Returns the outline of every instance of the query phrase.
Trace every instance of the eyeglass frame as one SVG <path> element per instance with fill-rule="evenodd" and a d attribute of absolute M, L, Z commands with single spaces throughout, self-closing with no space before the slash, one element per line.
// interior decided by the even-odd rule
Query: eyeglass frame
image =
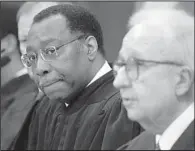
<path fill-rule="evenodd" d="M 63 44 L 62 44 L 59 46 L 50 46 L 44 49 L 54 48 L 55 50 L 55 52 L 54 52 L 56 56 L 56 57 L 60 54 L 57 53 L 57 49 L 58 51 L 61 47 L 66 46 L 71 43 L 72 43 L 77 40 L 88 37 L 89 36 L 85 34 L 81 34 L 83 35 L 78 36 L 72 40 Z M 32 63 L 31 66 L 27 66 L 25 62 L 24 63 L 24 58 L 27 57 L 28 54 L 26 54 L 28 53 L 24 54 L 21 56 L 21 60 L 24 66 L 28 68 L 31 68 L 32 67 Z M 45 59 L 44 55 L 41 53 L 43 53 L 43 49 L 38 50 L 40 51 L 40 55 L 43 60 L 48 62 L 49 61 L 54 61 L 52 60 Z M 37 55 L 34 51 L 33 53 L 36 55 L 36 59 L 34 60 L 34 64 L 36 61 L 35 60 L 37 59 Z"/>
<path fill-rule="evenodd" d="M 139 62 L 142 62 L 142 64 L 147 63 L 151 63 L 164 65 L 168 65 L 183 66 L 183 64 L 171 61 L 161 61 L 151 60 L 147 60 L 135 58 L 129 58 L 127 62 L 127 63 L 119 63 L 118 60 L 115 61 L 113 65 L 113 67 L 116 67 L 116 66 L 120 68 L 117 71 L 113 69 L 113 73 L 115 77 L 117 76 L 117 72 L 123 67 L 125 67 L 125 72 L 128 77 L 130 76 L 131 80 L 136 81 L 138 79 L 139 75 L 139 70 L 140 72 L 139 68 L 140 66 Z M 134 77 L 133 78 L 130 74 L 129 76 L 130 68 L 129 69 L 130 64 L 127 64 L 131 61 L 132 62 L 134 62 L 133 66 L 134 65 L 135 65 L 136 71 L 136 76 Z"/>

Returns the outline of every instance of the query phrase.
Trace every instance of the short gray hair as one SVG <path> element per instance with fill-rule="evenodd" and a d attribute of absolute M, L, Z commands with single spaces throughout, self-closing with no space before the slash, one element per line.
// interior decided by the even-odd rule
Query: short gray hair
<path fill-rule="evenodd" d="M 151 35 L 154 34 L 163 37 L 163 40 L 166 45 L 162 47 L 165 49 L 164 52 L 172 61 L 176 61 L 185 65 L 189 66 L 193 71 L 194 73 L 194 17 L 188 15 L 185 11 L 181 10 L 172 9 L 172 8 L 163 9 L 158 8 L 160 9 L 145 9 L 141 10 L 133 15 L 130 19 L 128 23 L 130 24 L 128 25 L 133 27 L 139 24 L 145 25 L 149 27 L 151 25 L 157 27 L 157 31 L 162 31 L 162 35 L 159 33 L 151 30 Z"/>

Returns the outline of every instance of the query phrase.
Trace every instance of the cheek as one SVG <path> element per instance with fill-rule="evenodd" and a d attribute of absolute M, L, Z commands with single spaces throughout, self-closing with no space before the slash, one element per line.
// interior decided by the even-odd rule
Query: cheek
<path fill-rule="evenodd" d="M 174 99 L 174 92 L 171 84 L 169 80 L 164 78 L 160 79 L 159 77 L 156 78 L 151 76 L 150 78 L 147 78 L 147 80 L 141 80 L 132 86 L 135 88 L 135 92 L 139 101 L 138 102 L 140 110 L 145 114 L 143 115 L 149 115 L 147 116 L 151 117 L 154 115 L 159 115 L 156 113 L 161 111 L 159 110 L 166 109 L 166 106 L 168 106 L 170 101 Z"/>
<path fill-rule="evenodd" d="M 157 101 L 157 100 L 161 99 L 165 99 L 165 96 L 172 96 L 173 90 L 174 92 L 173 80 L 171 77 L 171 75 L 167 75 L 167 71 L 163 68 L 158 68 L 157 70 L 153 70 L 153 72 L 149 72 L 144 75 L 136 82 L 135 82 L 134 86 L 137 94 L 140 94 L 137 96 L 143 97 L 148 99 L 152 98 Z"/>
<path fill-rule="evenodd" d="M 43 90 L 48 97 L 51 98 L 65 98 L 72 93 L 74 89 L 73 89 L 72 85 L 69 84 L 63 81 L 59 81 L 61 82 L 58 82 L 48 87 L 45 87 Z"/>
<path fill-rule="evenodd" d="M 61 61 L 55 62 L 52 64 L 51 63 L 52 72 L 54 72 L 58 75 L 62 76 L 64 79 L 66 83 L 73 84 L 74 82 L 75 77 L 77 76 L 76 71 L 77 71 L 74 62 L 68 61 L 67 62 L 63 61 L 59 60 Z"/>
<path fill-rule="evenodd" d="M 27 68 L 27 71 L 30 77 L 30 78 L 34 80 L 34 76 L 32 70 L 33 69 Z"/>
<path fill-rule="evenodd" d="M 86 66 L 85 62 L 83 62 L 81 56 L 80 57 L 79 53 L 75 52 L 72 52 L 67 55 L 65 55 L 65 54 L 60 57 L 58 61 L 52 63 L 54 64 L 50 65 L 59 73 L 64 75 L 67 80 L 71 80 L 72 78 L 72 80 L 79 76 L 83 71 L 83 70 Z M 76 50 L 71 50 L 74 51 Z"/>

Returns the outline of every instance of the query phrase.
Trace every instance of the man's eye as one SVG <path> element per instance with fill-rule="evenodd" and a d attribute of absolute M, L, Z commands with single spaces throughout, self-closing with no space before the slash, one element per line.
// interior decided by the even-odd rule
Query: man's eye
<path fill-rule="evenodd" d="M 33 55 L 28 58 L 31 60 L 35 60 L 37 58 Z"/>
<path fill-rule="evenodd" d="M 49 54 L 50 55 L 54 53 L 55 53 L 56 49 L 53 47 L 49 48 L 46 48 L 44 51 L 45 54 Z"/>
<path fill-rule="evenodd" d="M 30 61 L 34 61 L 36 59 L 36 55 L 34 54 L 30 54 L 32 55 L 28 55 L 30 56 L 28 57 Z"/>

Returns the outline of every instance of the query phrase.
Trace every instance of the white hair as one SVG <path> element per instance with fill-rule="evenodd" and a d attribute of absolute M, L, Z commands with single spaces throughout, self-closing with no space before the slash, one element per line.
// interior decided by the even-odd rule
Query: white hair
<path fill-rule="evenodd" d="M 194 17 L 188 15 L 185 11 L 173 9 L 174 4 L 171 7 L 167 8 L 162 8 L 164 7 L 157 9 L 143 9 L 138 12 L 137 12 L 131 17 L 129 21 L 129 25 L 133 27 L 138 25 L 138 24 L 143 26 L 146 27 L 145 32 L 146 30 L 148 36 L 152 37 L 153 36 L 160 37 L 163 39 L 162 44 L 160 42 L 159 45 L 165 45 L 163 46 L 159 46 L 164 49 L 162 55 L 166 56 L 168 60 L 169 59 L 173 61 L 176 61 L 182 64 L 189 66 L 193 71 L 194 73 Z M 151 29 L 151 27 L 155 27 L 155 29 Z"/>
<path fill-rule="evenodd" d="M 131 16 L 129 20 L 128 25 L 130 27 L 134 25 L 139 23 L 147 18 L 147 16 L 151 16 L 155 14 L 151 14 L 155 12 L 152 11 L 156 11 L 169 9 L 177 8 L 176 7 L 178 4 L 178 2 L 142 2 L 141 7 Z"/>
<path fill-rule="evenodd" d="M 146 9 L 144 10 L 149 9 L 163 9 L 161 8 L 165 9 L 169 9 L 172 8 L 170 9 L 177 7 L 175 6 L 179 4 L 179 2 L 144 2 L 141 8 L 142 9 Z"/>

